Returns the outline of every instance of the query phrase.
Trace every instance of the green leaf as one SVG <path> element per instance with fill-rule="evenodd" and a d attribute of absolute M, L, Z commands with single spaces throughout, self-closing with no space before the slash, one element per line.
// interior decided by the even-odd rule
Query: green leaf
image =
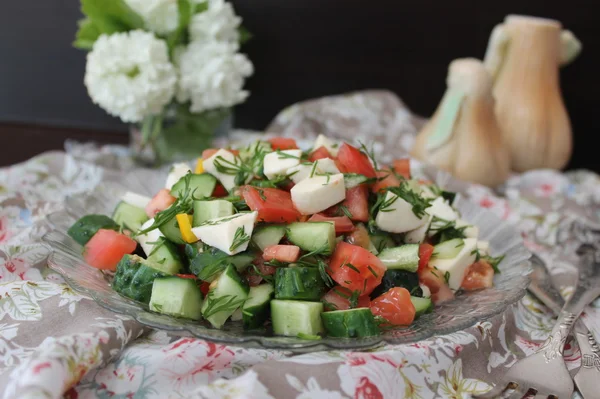
<path fill-rule="evenodd" d="M 239 41 L 240 45 L 242 45 L 248 41 L 253 38 L 253 36 L 251 32 L 247 30 L 244 26 L 240 26 L 238 29 L 239 37 Z"/>
<path fill-rule="evenodd" d="M 93 47 L 93 45 L 102 32 L 98 28 L 90 18 L 86 18 L 78 21 L 79 28 L 76 34 L 76 39 L 73 43 L 74 47 L 84 50 L 91 50 Z"/>
<path fill-rule="evenodd" d="M 101 33 L 109 34 L 144 28 L 144 23 L 141 17 L 136 13 L 122 0 L 81 0 L 81 10 L 93 23 Z"/>
<path fill-rule="evenodd" d="M 171 55 L 176 47 L 187 42 L 187 28 L 189 24 L 194 10 L 193 9 L 195 6 L 188 0 L 177 0 L 179 15 L 179 20 L 177 29 L 169 34 L 166 39 L 169 50 Z"/>

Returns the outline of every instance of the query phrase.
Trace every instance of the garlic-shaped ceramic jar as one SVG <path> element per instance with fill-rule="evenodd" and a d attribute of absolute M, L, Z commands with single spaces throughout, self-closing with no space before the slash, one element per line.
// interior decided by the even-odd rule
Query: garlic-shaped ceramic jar
<path fill-rule="evenodd" d="M 559 67 L 572 61 L 581 50 L 581 44 L 570 31 L 563 30 L 559 21 L 534 17 L 511 15 L 506 17 L 505 22 L 495 27 L 491 35 L 484 62 L 494 80 L 493 93 L 496 100 L 496 114 L 506 142 L 510 149 L 512 169 L 519 172 L 540 168 L 562 169 L 568 162 L 572 152 L 572 135 L 570 121 L 563 101 L 559 83 Z"/>
<path fill-rule="evenodd" d="M 494 111 L 494 100 L 492 94 L 492 80 L 481 61 L 471 58 L 454 60 L 450 65 L 447 77 L 447 89 L 435 113 L 418 134 L 411 154 L 419 159 L 432 164 L 452 174 L 461 179 L 493 187 L 502 183 L 508 178 L 510 171 L 510 162 L 508 149 L 505 145 Z"/>

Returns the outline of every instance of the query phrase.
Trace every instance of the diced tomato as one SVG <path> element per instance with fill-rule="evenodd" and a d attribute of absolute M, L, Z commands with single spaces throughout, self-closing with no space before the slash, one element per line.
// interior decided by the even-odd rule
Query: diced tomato
<path fill-rule="evenodd" d="M 358 221 L 365 222 L 369 221 L 368 189 L 368 188 L 364 185 L 360 185 L 346 190 L 346 198 L 341 204 L 341 206 L 345 206 L 351 215 L 350 219 L 356 222 Z M 336 214 L 340 214 L 338 210 Z"/>
<path fill-rule="evenodd" d="M 344 167 L 348 173 L 356 173 L 361 174 L 370 178 L 376 177 L 375 169 L 366 155 L 356 148 L 344 142 L 340 148 L 337 157 L 339 161 Z"/>
<path fill-rule="evenodd" d="M 332 156 L 327 149 L 323 146 L 321 146 L 310 154 L 309 158 L 308 158 L 310 162 L 315 162 L 316 160 L 328 158 L 333 158 Z"/>
<path fill-rule="evenodd" d="M 486 260 L 480 260 L 469 266 L 461 285 L 464 290 L 469 291 L 492 287 L 493 285 L 494 269 Z"/>
<path fill-rule="evenodd" d="M 347 216 L 329 217 L 319 213 L 314 215 L 307 220 L 313 222 L 321 222 L 326 221 L 334 223 L 335 227 L 336 234 L 341 234 L 351 232 L 354 230 L 354 225 L 350 219 Z"/>
<path fill-rule="evenodd" d="M 213 191 L 212 196 L 216 198 L 220 198 L 225 197 L 229 194 L 228 193 L 224 186 L 221 183 L 217 183 L 214 190 Z"/>
<path fill-rule="evenodd" d="M 347 236 L 347 242 L 351 244 L 359 246 L 368 250 L 371 246 L 370 238 L 367 229 L 362 223 L 358 224 L 353 232 Z"/>
<path fill-rule="evenodd" d="M 276 137 L 268 140 L 271 144 L 273 150 L 281 150 L 298 149 L 297 143 L 296 143 L 295 139 L 291 138 L 283 137 Z"/>
<path fill-rule="evenodd" d="M 199 287 L 203 295 L 205 296 L 208 294 L 210 286 L 210 283 L 206 281 L 205 281 L 201 283 Z"/>
<path fill-rule="evenodd" d="M 267 276 L 275 274 L 277 268 L 272 266 L 266 265 L 264 263 L 265 261 L 261 258 L 256 258 L 252 263 L 260 273 L 256 273 L 253 267 L 249 267 L 246 273 L 246 277 L 250 286 L 256 286 L 260 284 L 263 279 L 261 275 Z"/>
<path fill-rule="evenodd" d="M 214 155 L 215 153 L 219 151 L 219 149 L 209 148 L 207 149 L 205 149 L 202 153 L 202 159 L 206 160 L 207 159 Z M 225 149 L 230 152 L 234 155 L 239 155 L 239 150 L 231 149 Z"/>
<path fill-rule="evenodd" d="M 434 250 L 433 246 L 427 243 L 424 243 L 419 245 L 419 264 L 418 271 L 422 270 L 426 268 Z"/>
<path fill-rule="evenodd" d="M 335 164 L 338 169 L 341 173 L 348 173 L 348 172 L 344 165 L 340 162 L 338 158 L 335 158 L 334 161 Z"/>
<path fill-rule="evenodd" d="M 392 166 L 395 172 L 400 175 L 405 177 L 406 179 L 410 179 L 411 174 L 410 171 L 410 159 L 406 158 L 407 159 L 400 159 L 394 160 Z"/>
<path fill-rule="evenodd" d="M 329 263 L 328 273 L 338 284 L 353 291 L 359 290 L 363 296 L 371 293 L 375 287 L 381 283 L 386 267 L 377 257 L 367 250 L 361 247 L 343 242 L 339 242 Z"/>
<path fill-rule="evenodd" d="M 100 229 L 92 237 L 84 247 L 83 255 L 84 259 L 89 265 L 99 269 L 115 271 L 119 262 L 124 255 L 132 253 L 136 249 L 137 245 L 136 241 L 124 234 L 119 233 L 113 230 L 104 229 Z"/>
<path fill-rule="evenodd" d="M 296 210 L 293 204 L 290 193 L 285 191 L 273 188 L 262 188 L 258 189 L 251 186 L 244 186 L 241 191 L 244 199 L 251 210 L 258 211 L 258 221 L 277 223 L 290 223 L 298 220 L 301 213 Z"/>
<path fill-rule="evenodd" d="M 396 187 L 401 184 L 400 180 L 396 177 L 392 171 L 383 169 L 383 170 L 376 171 L 376 175 L 380 180 L 373 184 L 372 189 L 371 187 L 372 192 L 377 193 L 389 187 Z"/>
<path fill-rule="evenodd" d="M 324 295 L 321 300 L 324 302 L 326 311 L 341 310 L 346 310 L 350 308 L 350 304 L 349 300 L 352 295 L 352 291 L 344 287 L 339 286 L 333 288 Z M 368 295 L 363 295 L 358 298 L 357 304 L 357 308 L 370 308 L 370 299 Z"/>
<path fill-rule="evenodd" d="M 385 319 L 392 325 L 398 326 L 402 325 L 403 326 L 410 325 L 414 320 L 416 312 L 415 308 L 411 300 L 409 291 L 401 287 L 395 287 L 371 301 L 371 310 L 374 315 L 383 317 Z"/>
<path fill-rule="evenodd" d="M 282 262 L 288 263 L 292 263 L 298 260 L 300 253 L 300 247 L 293 245 L 272 245 L 266 247 L 263 251 L 262 257 L 265 261 L 276 260 Z"/>
<path fill-rule="evenodd" d="M 177 277 L 185 279 L 196 279 L 197 277 L 193 274 L 176 274 Z"/>
<path fill-rule="evenodd" d="M 444 278 L 439 271 L 437 271 L 429 267 L 427 267 L 418 271 L 419 279 L 420 283 L 424 284 L 430 289 L 432 296 L 432 301 L 437 304 L 453 299 L 454 295 L 452 291 L 445 282 Z"/>
<path fill-rule="evenodd" d="M 170 190 L 166 189 L 161 189 L 151 200 L 146 207 L 145 210 L 148 217 L 153 218 L 157 213 L 166 209 L 170 207 L 176 200 L 176 198 L 170 194 Z"/>

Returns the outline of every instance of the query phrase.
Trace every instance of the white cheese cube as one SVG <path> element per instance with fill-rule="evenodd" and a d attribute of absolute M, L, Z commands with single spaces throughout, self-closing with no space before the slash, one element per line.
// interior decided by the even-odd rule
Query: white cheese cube
<path fill-rule="evenodd" d="M 431 292 L 427 285 L 421 284 L 419 284 L 419 285 L 422 290 L 423 294 L 423 298 L 430 298 L 431 296 Z"/>
<path fill-rule="evenodd" d="M 450 223 L 458 219 L 458 214 L 449 204 L 443 197 L 439 197 L 432 201 L 431 205 L 425 210 L 429 215 L 433 216 L 430 227 L 429 235 L 431 236 L 435 234 Z"/>
<path fill-rule="evenodd" d="M 303 163 L 287 170 L 286 174 L 290 177 L 295 184 L 311 176 L 314 167 L 314 175 L 339 174 L 340 172 L 335 163 L 332 159 L 328 158 L 324 158 L 316 161 L 316 166 L 312 163 Z"/>
<path fill-rule="evenodd" d="M 205 222 L 200 226 L 192 228 L 192 231 L 197 238 L 206 244 L 216 248 L 230 255 L 234 255 L 247 249 L 253 230 L 257 218 L 258 212 L 254 211 L 235 214 L 236 215 L 212 219 Z"/>
<path fill-rule="evenodd" d="M 428 215 L 426 214 L 419 218 L 414 213 L 412 209 L 412 205 L 403 199 L 390 192 L 388 192 L 385 198 L 385 202 L 390 203 L 383 211 L 381 208 L 376 217 L 376 223 L 379 228 L 384 231 L 394 233 L 402 233 L 417 229 L 425 224 L 428 219 Z"/>
<path fill-rule="evenodd" d="M 421 243 L 425 240 L 429 226 L 433 217 L 431 215 L 427 215 L 427 219 L 425 223 L 421 226 L 414 230 L 409 231 L 405 234 L 404 239 L 406 243 Z"/>
<path fill-rule="evenodd" d="M 151 200 L 151 198 L 136 193 L 130 192 L 126 192 L 121 198 L 123 202 L 124 202 L 130 205 L 140 208 L 145 209 Z"/>
<path fill-rule="evenodd" d="M 300 158 L 302 154 L 302 151 L 298 149 L 292 150 L 285 150 L 273 152 L 264 156 L 263 171 L 268 180 L 272 180 L 277 177 L 286 175 L 288 170 L 300 164 Z M 288 158 L 284 155 L 290 156 Z"/>
<path fill-rule="evenodd" d="M 321 147 L 325 147 L 332 156 L 337 156 L 339 149 L 339 144 L 335 141 L 329 138 L 322 134 L 319 134 L 315 140 L 313 147 L 313 151 L 318 149 Z"/>
<path fill-rule="evenodd" d="M 305 215 L 308 215 L 320 212 L 344 200 L 345 198 L 345 188 L 343 174 L 335 174 L 337 175 L 320 176 L 316 176 L 302 180 L 291 189 L 291 197 L 296 209 Z"/>
<path fill-rule="evenodd" d="M 463 231 L 466 238 L 477 238 L 479 234 L 479 228 L 476 226 L 472 225 L 465 221 L 461 219 L 457 219 L 455 224 L 456 228 L 460 228 L 465 227 L 464 231 Z"/>
<path fill-rule="evenodd" d="M 191 173 L 192 171 L 188 164 L 184 163 L 177 163 L 172 165 L 165 184 L 165 189 L 171 190 L 172 186 L 188 173 Z"/>
<path fill-rule="evenodd" d="M 459 289 L 469 266 L 474 263 L 476 258 L 477 240 L 472 238 L 465 238 L 463 247 L 456 257 L 449 259 L 431 259 L 429 265 L 435 269 L 437 273 L 439 273 L 443 276 L 447 276 L 448 286 L 454 291 Z"/>
<path fill-rule="evenodd" d="M 203 161 L 203 167 L 206 172 L 212 175 L 219 180 L 226 190 L 231 191 L 236 185 L 235 179 L 236 175 L 233 171 L 229 173 L 220 172 L 216 164 L 220 164 L 222 166 L 227 168 L 236 169 L 236 165 L 240 164 L 240 160 L 232 153 L 223 149 L 221 149 L 207 159 Z M 249 175 L 244 184 L 249 182 L 253 177 Z"/>
<path fill-rule="evenodd" d="M 163 233 L 157 228 L 144 234 L 136 236 L 137 241 L 143 249 L 146 256 L 149 256 L 153 249 L 157 240 L 161 237 L 164 237 Z M 140 231 L 144 230 L 151 226 L 154 222 L 154 218 L 147 220 L 141 227 Z"/>
<path fill-rule="evenodd" d="M 477 244 L 477 248 L 479 252 L 480 256 L 488 256 L 489 254 L 489 242 L 487 241 L 478 241 Z"/>

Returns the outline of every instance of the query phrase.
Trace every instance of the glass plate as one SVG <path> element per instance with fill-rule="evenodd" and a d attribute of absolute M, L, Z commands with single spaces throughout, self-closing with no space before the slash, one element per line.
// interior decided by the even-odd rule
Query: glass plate
<path fill-rule="evenodd" d="M 130 316 L 142 324 L 154 328 L 176 332 L 212 341 L 239 346 L 287 350 L 297 352 L 325 350 L 363 350 L 383 344 L 403 344 L 421 340 L 436 335 L 452 333 L 469 327 L 501 312 L 522 297 L 529 283 L 530 266 L 528 261 L 530 254 L 524 246 L 520 235 L 513 226 L 501 220 L 489 211 L 472 203 L 458 195 L 455 204 L 463 218 L 479 227 L 481 239 L 489 241 L 492 255 L 506 254 L 500 266 L 501 273 L 495 276 L 493 288 L 456 295 L 456 299 L 436 307 L 434 311 L 416 320 L 411 326 L 385 331 L 381 336 L 358 339 L 325 338 L 320 340 L 304 340 L 293 337 L 274 336 L 267 331 L 244 331 L 240 322 L 227 322 L 222 330 L 213 329 L 207 322 L 195 322 L 150 312 L 145 305 L 121 296 L 110 288 L 110 276 L 86 264 L 82 257 L 82 247 L 66 234 L 67 229 L 81 216 L 92 213 L 111 215 L 118 200 L 125 191 L 133 191 L 151 196 L 163 185 L 167 170 L 155 170 L 137 169 L 123 177 L 106 173 L 103 183 L 92 192 L 78 197 L 68 197 L 63 210 L 51 214 L 47 217 L 53 229 L 42 238 L 53 250 L 49 258 L 49 266 L 62 275 L 73 289 L 93 299 L 101 306 L 114 312 Z M 448 174 L 415 162 L 415 167 L 411 167 L 418 177 L 426 178 L 451 191 L 464 192 L 465 183 L 456 180 Z"/>

